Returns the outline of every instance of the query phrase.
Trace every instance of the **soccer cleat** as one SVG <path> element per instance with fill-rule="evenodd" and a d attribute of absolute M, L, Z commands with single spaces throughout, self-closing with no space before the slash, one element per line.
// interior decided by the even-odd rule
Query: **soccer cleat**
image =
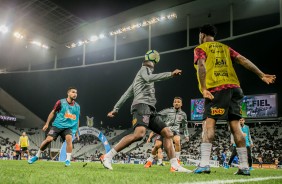
<path fill-rule="evenodd" d="M 244 168 L 240 169 L 240 167 L 237 172 L 234 173 L 234 175 L 241 175 L 250 176 L 250 170 L 248 168 Z"/>
<path fill-rule="evenodd" d="M 229 169 L 231 167 L 229 165 L 225 165 L 224 168 L 225 169 Z"/>
<path fill-rule="evenodd" d="M 105 154 L 100 156 L 100 160 L 103 165 L 106 169 L 113 170 L 111 163 L 111 159 L 106 157 L 105 158 Z"/>
<path fill-rule="evenodd" d="M 252 171 L 254 170 L 253 167 L 249 167 L 249 170 Z"/>
<path fill-rule="evenodd" d="M 150 168 L 152 166 L 152 162 L 150 161 L 146 161 L 145 166 L 144 164 L 144 168 Z"/>
<path fill-rule="evenodd" d="M 187 174 L 194 172 L 181 166 L 176 167 L 172 167 L 171 165 L 170 172 L 182 172 L 189 173 Z"/>
<path fill-rule="evenodd" d="M 38 158 L 39 157 L 35 156 L 30 159 L 28 161 L 29 164 L 32 164 L 38 160 Z"/>
<path fill-rule="evenodd" d="M 70 165 L 70 160 L 65 160 L 65 167 L 71 166 Z"/>
<path fill-rule="evenodd" d="M 163 163 L 157 164 L 160 166 L 164 166 L 166 165 L 162 162 Z"/>
<path fill-rule="evenodd" d="M 177 159 L 178 164 L 181 165 L 181 163 L 180 159 Z"/>
<path fill-rule="evenodd" d="M 208 165 L 204 166 L 205 167 L 198 166 L 194 171 L 195 174 L 199 174 L 203 173 L 210 174 L 211 170 L 210 172 L 210 166 Z"/>

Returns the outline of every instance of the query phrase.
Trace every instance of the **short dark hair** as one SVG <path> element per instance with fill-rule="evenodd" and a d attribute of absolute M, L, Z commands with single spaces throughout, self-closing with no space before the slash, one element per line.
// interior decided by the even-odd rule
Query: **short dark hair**
<path fill-rule="evenodd" d="M 217 33 L 217 28 L 214 26 L 210 24 L 205 24 L 207 25 L 204 25 L 199 29 L 200 33 L 203 33 L 210 36 L 215 37 Z"/>
<path fill-rule="evenodd" d="M 69 86 L 67 92 L 68 92 L 73 89 L 77 90 L 77 88 L 72 86 L 70 88 Z"/>
<path fill-rule="evenodd" d="M 182 98 L 177 96 L 178 97 L 174 97 L 174 101 L 176 99 L 178 99 L 182 101 Z"/>

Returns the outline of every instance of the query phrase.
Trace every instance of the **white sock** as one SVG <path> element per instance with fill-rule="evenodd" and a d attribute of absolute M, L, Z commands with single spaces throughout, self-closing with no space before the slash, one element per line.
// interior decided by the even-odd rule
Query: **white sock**
<path fill-rule="evenodd" d="M 170 161 L 171 166 L 174 168 L 176 168 L 180 166 L 177 160 L 177 158 L 172 158 Z"/>
<path fill-rule="evenodd" d="M 108 158 L 112 159 L 117 153 L 117 152 L 113 147 L 105 156 Z"/>
<path fill-rule="evenodd" d="M 41 152 L 41 150 L 39 149 L 36 155 L 39 159 Z"/>
<path fill-rule="evenodd" d="M 180 159 L 180 152 L 175 152 L 175 155 L 178 160 Z"/>
<path fill-rule="evenodd" d="M 211 152 L 212 144 L 210 143 L 201 143 L 201 159 L 200 166 L 203 167 L 209 165 L 210 156 Z"/>
<path fill-rule="evenodd" d="M 152 162 L 153 162 L 154 159 L 156 155 L 154 155 L 150 154 L 150 157 L 146 160 Z"/>
<path fill-rule="evenodd" d="M 71 159 L 71 153 L 67 153 L 67 158 L 65 159 L 70 161 Z"/>
<path fill-rule="evenodd" d="M 162 162 L 162 159 L 158 159 L 159 164 L 163 163 Z"/>
<path fill-rule="evenodd" d="M 248 162 L 247 151 L 246 147 L 244 147 L 238 148 L 237 146 L 237 151 L 240 162 L 240 164 L 239 164 L 241 168 L 248 168 Z"/>

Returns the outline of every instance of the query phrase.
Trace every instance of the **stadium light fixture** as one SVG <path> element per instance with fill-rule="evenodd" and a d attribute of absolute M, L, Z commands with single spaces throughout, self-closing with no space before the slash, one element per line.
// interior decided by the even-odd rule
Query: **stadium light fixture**
<path fill-rule="evenodd" d="M 103 39 L 107 36 L 106 35 L 102 33 L 100 34 L 98 35 L 100 36 L 95 35 L 91 36 L 90 39 L 83 40 L 83 41 L 81 40 L 77 42 L 73 42 L 66 45 L 64 45 L 68 48 L 73 48 L 84 45 L 85 44 L 87 44 L 91 42 L 96 42 L 98 40 Z"/>
<path fill-rule="evenodd" d="M 166 20 L 176 19 L 177 18 L 177 14 L 173 13 L 172 13 L 170 14 L 169 14 L 165 16 L 153 17 L 150 19 L 142 21 L 132 25 L 123 27 L 118 29 L 114 31 L 110 31 L 112 32 L 108 33 L 112 36 L 124 33 L 129 31 L 134 30 L 137 28 L 144 27 Z"/>
<path fill-rule="evenodd" d="M 48 48 L 50 47 L 45 44 L 40 43 L 42 42 L 36 41 L 31 41 L 30 43 L 34 45 L 38 46 L 45 49 L 50 49 Z"/>
<path fill-rule="evenodd" d="M 171 13 L 167 15 L 162 15 L 158 17 L 153 17 L 147 20 L 142 21 L 135 24 L 130 25 L 120 28 L 117 29 L 108 33 L 109 36 L 112 36 L 120 34 L 137 29 L 137 28 L 144 27 L 166 20 L 170 20 L 178 18 L 176 13 Z M 96 36 L 96 35 L 89 37 L 91 38 L 84 41 L 80 41 L 76 43 L 71 43 L 64 45 L 68 48 L 74 48 L 77 46 L 81 46 L 88 43 L 98 41 L 96 40 L 102 39 L 106 37 L 106 35 L 101 33 L 99 36 Z"/>
<path fill-rule="evenodd" d="M 0 28 L 0 32 L 4 34 L 8 32 L 8 27 L 4 25 L 1 25 Z"/>
<path fill-rule="evenodd" d="M 16 37 L 18 39 L 23 39 L 24 37 L 21 33 L 17 32 L 14 33 L 14 37 Z"/>
<path fill-rule="evenodd" d="M 100 38 L 97 36 L 91 36 L 90 39 L 90 41 L 94 42 L 98 40 Z"/>

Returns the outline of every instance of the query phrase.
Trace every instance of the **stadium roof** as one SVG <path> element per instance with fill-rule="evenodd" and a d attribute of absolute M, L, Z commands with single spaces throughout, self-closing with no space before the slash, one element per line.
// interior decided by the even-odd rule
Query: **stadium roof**
<path fill-rule="evenodd" d="M 10 30 L 19 30 L 28 36 L 40 40 L 56 50 L 54 52 L 60 52 L 64 49 L 66 44 L 95 34 L 99 34 L 103 32 L 108 32 L 129 24 L 163 14 L 167 14 L 173 12 L 177 14 L 177 21 L 168 27 L 154 26 L 154 30 L 152 33 L 152 37 L 163 35 L 185 30 L 187 29 L 187 16 L 189 16 L 189 28 L 195 28 L 207 22 L 215 24 L 230 21 L 230 16 L 229 12 L 231 3 L 234 9 L 234 20 L 243 19 L 271 14 L 278 13 L 281 8 L 278 0 L 259 1 L 255 0 L 218 0 L 214 1 L 208 0 L 158 0 L 154 1 L 150 0 L 121 1 L 107 0 L 97 0 L 93 1 L 79 0 L 16 0 L 1 0 L 0 13 L 0 27 L 4 22 Z M 9 53 L 12 47 L 5 43 L 14 42 L 12 38 L 6 42 L 1 40 L 0 51 L 0 57 L 3 63 L 0 63 L 0 73 L 2 68 L 9 69 L 11 63 L 7 64 L 8 60 L 12 60 L 20 65 L 22 59 L 10 59 L 9 54 L 15 57 L 13 53 Z M 132 42 L 148 38 L 148 34 L 138 34 L 123 40 L 122 43 Z M 22 47 L 28 47 L 23 44 Z"/>

